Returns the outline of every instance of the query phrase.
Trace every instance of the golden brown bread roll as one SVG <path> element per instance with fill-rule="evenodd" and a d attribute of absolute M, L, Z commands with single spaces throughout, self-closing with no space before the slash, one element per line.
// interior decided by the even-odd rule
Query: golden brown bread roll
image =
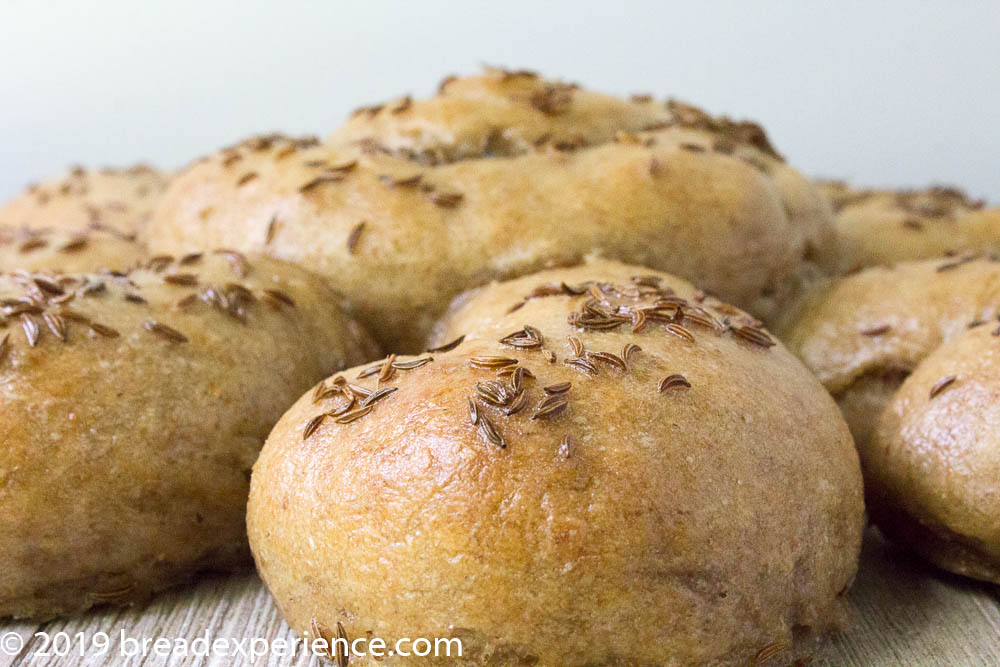
<path fill-rule="evenodd" d="M 0 271 L 24 270 L 29 271 L 91 272 L 103 269 L 118 271 L 125 271 L 139 266 L 147 257 L 146 251 L 136 241 L 118 234 L 100 229 L 86 229 L 75 231 L 54 228 L 22 228 L 14 229 L 0 227 Z"/>
<path fill-rule="evenodd" d="M 894 396 L 879 423 L 872 447 L 863 452 L 872 515 L 884 533 L 910 546 L 943 569 L 1000 584 L 1000 429 L 1000 322 L 995 320 L 978 326 L 939 347 L 918 366 Z"/>
<path fill-rule="evenodd" d="M 898 191 L 852 188 L 841 182 L 822 183 L 823 191 L 831 200 L 836 215 L 837 243 L 826 248 L 826 254 L 836 254 L 827 263 L 838 274 L 853 272 L 865 267 L 951 255 L 1000 251 L 1000 209 L 985 209 L 983 201 L 970 199 L 965 193 L 954 188 L 938 186 L 920 190 L 904 190 Z"/>
<path fill-rule="evenodd" d="M 800 363 L 747 315 L 696 290 L 683 279 L 613 262 L 594 261 L 575 268 L 548 271 L 476 290 L 460 298 L 436 334 L 446 349 L 411 358 L 395 357 L 335 375 L 302 397 L 278 422 L 253 470 L 247 525 L 258 568 L 292 627 L 310 636 L 382 637 L 459 637 L 467 665 L 742 664 L 762 652 L 838 627 L 843 620 L 844 594 L 856 570 L 862 524 L 861 476 L 849 433 L 832 400 Z"/>
<path fill-rule="evenodd" d="M 892 268 L 873 267 L 850 276 L 832 280 L 817 289 L 778 331 L 780 337 L 809 367 L 840 404 L 859 448 L 865 449 L 880 413 L 904 379 L 923 359 L 942 343 L 962 333 L 973 323 L 993 318 L 1000 307 L 1000 263 L 989 259 L 942 258 L 934 260 L 901 263 Z"/>
<path fill-rule="evenodd" d="M 140 237 L 158 199 L 168 182 L 168 177 L 147 165 L 137 165 L 129 168 L 89 170 L 76 166 L 65 176 L 29 187 L 25 192 L 0 207 L 0 226 L 15 228 L 52 228 L 75 232 L 91 229 L 101 229 L 133 239 Z"/>
<path fill-rule="evenodd" d="M 334 369 L 358 363 L 372 353 L 364 333 L 338 309 L 336 297 L 318 278 L 298 268 L 270 259 L 249 259 L 229 252 L 186 257 L 176 262 L 157 257 L 148 268 L 126 274 L 4 274 L 0 278 L 3 329 L 0 333 L 0 543 L 0 616 L 44 616 L 79 611 L 99 602 L 133 602 L 206 568 L 231 568 L 249 561 L 243 520 L 250 468 L 270 428 L 296 396 Z"/>
<path fill-rule="evenodd" d="M 832 224 L 828 205 L 815 188 L 774 153 L 759 126 L 713 118 L 687 105 L 622 100 L 548 82 L 538 77 L 495 72 L 447 84 L 440 96 L 426 101 L 403 101 L 360 113 L 323 145 L 273 136 L 254 139 L 197 163 L 173 181 L 150 225 L 150 246 L 156 251 L 180 253 L 205 243 L 270 254 L 317 270 L 354 303 L 361 318 L 388 349 L 414 352 L 450 299 L 465 288 L 551 266 L 577 264 L 590 253 L 673 271 L 766 317 L 812 266 L 806 259 L 831 240 Z"/>

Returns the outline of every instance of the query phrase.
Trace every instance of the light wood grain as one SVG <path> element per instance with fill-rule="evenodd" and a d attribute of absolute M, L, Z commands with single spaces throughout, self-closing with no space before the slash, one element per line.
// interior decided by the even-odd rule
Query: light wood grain
<path fill-rule="evenodd" d="M 816 654 L 813 665 L 911 666 L 1000 665 L 1000 589 L 940 573 L 886 542 L 872 530 L 866 538 L 861 570 L 850 597 L 856 612 L 851 630 L 826 642 Z M 183 637 L 193 639 L 208 631 L 210 637 L 236 639 L 259 637 L 271 640 L 281 636 L 291 643 L 295 636 L 283 622 L 267 590 L 254 574 L 247 574 L 208 579 L 188 589 L 164 594 L 143 608 L 99 610 L 77 618 L 43 623 L 7 623 L 0 632 L 18 631 L 26 640 L 25 649 L 17 656 L 0 655 L 0 667 L 60 665 L 97 667 L 112 664 L 145 665 L 205 665 L 216 667 L 250 664 L 240 657 L 183 657 L 120 660 L 118 636 L 123 629 L 130 638 Z M 108 632 L 114 640 L 108 654 L 89 653 L 65 658 L 35 656 L 39 642 L 31 637 L 38 630 L 91 636 L 98 631 Z M 321 662 L 301 651 L 296 656 L 281 658 L 272 655 L 258 660 L 255 665 L 317 665 Z M 787 663 L 779 657 L 772 664 Z"/>

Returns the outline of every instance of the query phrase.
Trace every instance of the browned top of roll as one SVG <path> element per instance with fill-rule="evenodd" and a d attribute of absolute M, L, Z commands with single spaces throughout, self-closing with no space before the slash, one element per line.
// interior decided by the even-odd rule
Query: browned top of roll
<path fill-rule="evenodd" d="M 81 232 L 88 229 L 102 229 L 133 239 L 140 237 L 156 203 L 168 182 L 168 176 L 146 165 L 138 165 L 124 169 L 86 169 L 76 166 L 67 175 L 30 186 L 26 191 L 0 207 L 0 226 L 12 227 L 51 228 L 75 232 Z"/>
<path fill-rule="evenodd" d="M 471 664 L 606 664 L 680 664 L 748 660 L 773 642 L 789 642 L 795 624 L 822 631 L 840 623 L 844 590 L 856 567 L 862 519 L 860 474 L 849 434 L 836 406 L 815 379 L 751 317 L 694 289 L 680 278 L 614 262 L 594 261 L 576 268 L 552 270 L 485 287 L 462 297 L 440 327 L 442 348 L 417 357 L 395 357 L 338 374 L 301 398 L 274 429 L 254 470 L 248 524 L 258 566 L 290 624 L 300 632 L 327 634 L 341 624 L 348 636 L 461 636 Z"/>
<path fill-rule="evenodd" d="M 837 234 L 835 270 L 839 273 L 851 272 L 865 267 L 951 255 L 1000 251 L 1000 209 L 986 208 L 983 200 L 973 200 L 960 190 L 951 187 L 937 186 L 919 190 L 898 190 L 856 189 L 842 183 L 832 182 L 821 185 L 835 209 Z"/>
<path fill-rule="evenodd" d="M 262 252 L 300 262 L 322 273 L 356 305 L 362 318 L 390 348 L 413 351 L 452 297 L 465 288 L 551 266 L 576 264 L 592 253 L 672 271 L 763 315 L 769 314 L 798 279 L 814 248 L 827 242 L 831 229 L 828 205 L 810 183 L 776 157 L 757 127 L 716 119 L 685 105 L 622 100 L 522 75 L 490 74 L 449 83 L 441 96 L 424 101 L 399 102 L 357 115 L 324 146 L 275 136 L 256 138 L 203 160 L 176 179 L 150 225 L 152 248 L 177 253 L 204 243 Z M 494 124 L 504 120 L 498 136 Z"/>

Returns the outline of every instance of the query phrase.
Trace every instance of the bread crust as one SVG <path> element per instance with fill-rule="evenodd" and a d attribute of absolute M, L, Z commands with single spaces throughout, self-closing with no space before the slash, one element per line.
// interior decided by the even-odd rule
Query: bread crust
<path fill-rule="evenodd" d="M 889 266 L 898 262 L 919 260 L 949 255 L 960 256 L 966 253 L 986 253 L 1000 251 L 1000 209 L 984 207 L 984 201 L 970 199 L 963 191 L 950 187 L 937 186 L 919 190 L 897 190 L 857 189 L 842 183 L 822 183 L 823 192 L 830 198 L 835 213 L 837 236 L 836 243 L 827 248 L 837 256 L 826 261 L 836 274 L 850 273 L 869 266 Z"/>
<path fill-rule="evenodd" d="M 72 231 L 55 228 L 0 228 L 0 271 L 57 271 L 66 273 L 93 272 L 102 270 L 125 271 L 138 267 L 147 259 L 147 254 L 142 246 L 134 240 L 120 234 L 100 229 L 87 229 Z"/>
<path fill-rule="evenodd" d="M 314 268 L 354 302 L 360 317 L 387 349 L 414 352 L 448 302 L 464 289 L 550 267 L 576 264 L 591 253 L 671 271 L 696 281 L 703 287 L 767 317 L 798 284 L 815 248 L 829 243 L 832 225 L 828 204 L 811 185 L 774 153 L 759 126 L 713 118 L 687 105 L 621 100 L 527 76 L 494 73 L 449 82 L 442 95 L 425 101 L 403 100 L 358 114 L 322 146 L 280 137 L 258 137 L 199 162 L 174 180 L 150 226 L 152 249 L 178 253 L 204 242 L 269 254 Z"/>
<path fill-rule="evenodd" d="M 858 446 L 864 449 L 882 410 L 907 375 L 940 344 L 962 333 L 973 323 L 993 319 L 1000 308 L 1000 263 L 988 259 L 941 258 L 901 263 L 891 268 L 873 267 L 850 276 L 831 280 L 816 289 L 778 331 L 782 340 L 816 375 L 842 406 Z"/>
<path fill-rule="evenodd" d="M 1000 497 L 997 492 L 997 481 L 1000 477 L 1000 438 L 996 426 L 1000 421 L 1000 323 L 994 321 L 976 327 L 937 348 L 914 371 L 896 393 L 879 422 L 872 449 L 863 453 L 872 513 L 880 528 L 894 539 L 910 547 L 940 567 L 959 574 L 1000 584 Z"/>
<path fill-rule="evenodd" d="M 579 267 L 554 270 L 484 287 L 459 298 L 437 330 L 435 344 L 465 335 L 460 343 L 416 368 L 393 371 L 380 386 L 397 388 L 378 400 L 371 412 L 344 424 L 335 417 L 357 385 L 374 391 L 385 363 L 349 370 L 302 397 L 277 424 L 253 470 L 247 529 L 258 567 L 288 621 L 298 632 L 336 636 L 339 622 L 348 637 L 461 637 L 466 664 L 743 664 L 762 651 L 841 626 L 845 609 L 843 596 L 856 570 L 862 523 L 861 475 L 848 431 L 834 403 L 801 364 L 747 315 L 697 291 L 685 280 L 632 266 L 596 260 Z M 687 304 L 671 330 L 655 312 L 637 334 L 631 322 L 608 328 L 578 325 L 595 288 L 613 302 L 636 306 L 662 298 Z M 498 383 L 516 394 L 515 371 L 498 369 L 496 357 L 515 359 L 534 376 L 521 378 L 526 403 L 510 396 L 505 408 L 489 404 Z M 470 414 L 470 396 L 475 398 L 477 426 Z M 586 351 L 575 354 L 571 335 Z"/>
<path fill-rule="evenodd" d="M 140 240 L 153 209 L 168 182 L 168 176 L 147 165 L 138 165 L 121 169 L 88 169 L 74 166 L 67 175 L 31 186 L 23 193 L 0 207 L 0 226 L 15 228 L 50 228 L 73 232 L 82 232 L 89 229 L 101 229 L 134 240 Z"/>
<path fill-rule="evenodd" d="M 249 563 L 243 516 L 250 468 L 269 429 L 296 395 L 332 370 L 354 364 L 372 354 L 370 339 L 338 308 L 336 296 L 318 278 L 294 266 L 226 251 L 176 259 L 157 257 L 149 267 L 124 274 L 0 274 L 4 330 L 0 330 L 0 550 L 0 616 L 44 617 L 81 611 L 97 603 L 132 603 L 205 569 L 229 569 Z"/>

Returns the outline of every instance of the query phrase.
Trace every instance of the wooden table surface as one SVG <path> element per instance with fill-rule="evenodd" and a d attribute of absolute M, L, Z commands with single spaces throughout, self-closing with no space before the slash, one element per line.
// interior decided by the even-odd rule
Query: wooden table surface
<path fill-rule="evenodd" d="M 931 666 L 1000 665 L 1000 588 L 983 585 L 938 572 L 884 541 L 875 531 L 868 531 L 861 568 L 851 595 L 855 618 L 851 630 L 824 643 L 815 656 L 812 665 L 884 665 Z M 223 667 L 250 663 L 241 658 L 156 657 L 121 659 L 118 640 L 122 631 L 130 638 L 185 637 L 193 639 L 206 633 L 213 638 L 285 637 L 290 642 L 294 636 L 280 616 L 266 588 L 253 573 L 206 580 L 191 588 L 164 594 L 143 608 L 98 610 L 81 617 L 43 623 L 9 623 L 0 626 L 0 636 L 15 631 L 26 643 L 17 655 L 5 655 L 0 648 L 0 667 L 27 665 L 209 665 Z M 41 641 L 33 636 L 37 631 L 76 633 L 89 637 L 102 630 L 113 637 L 109 653 L 102 654 L 92 651 L 81 656 L 76 648 L 70 657 L 38 656 Z M 256 660 L 255 665 L 317 665 L 321 662 L 304 653 L 290 657 L 269 656 Z M 782 665 L 789 661 L 778 658 L 767 664 Z"/>

